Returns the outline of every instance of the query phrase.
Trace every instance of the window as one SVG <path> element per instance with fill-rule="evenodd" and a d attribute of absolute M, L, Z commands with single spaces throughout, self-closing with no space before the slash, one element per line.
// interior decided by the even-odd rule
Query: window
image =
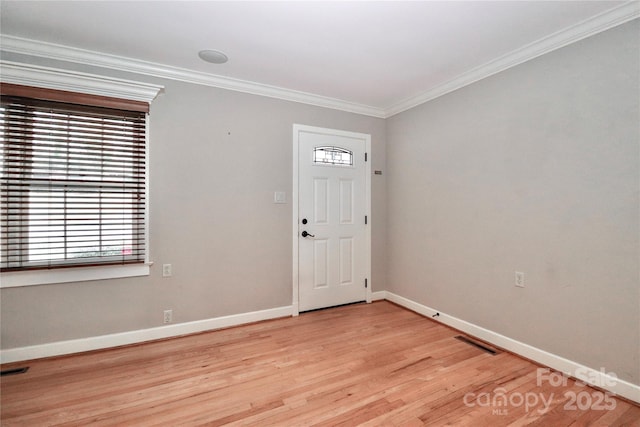
<path fill-rule="evenodd" d="M 322 146 L 314 148 L 313 155 L 313 162 L 319 164 L 325 164 L 349 166 L 353 166 L 353 155 L 352 151 L 337 147 Z"/>
<path fill-rule="evenodd" d="M 3 85 L 0 106 L 0 131 L 1 259 L 0 268 L 2 272 L 69 267 L 134 264 L 146 262 L 146 171 L 146 103 L 9 85 Z"/>

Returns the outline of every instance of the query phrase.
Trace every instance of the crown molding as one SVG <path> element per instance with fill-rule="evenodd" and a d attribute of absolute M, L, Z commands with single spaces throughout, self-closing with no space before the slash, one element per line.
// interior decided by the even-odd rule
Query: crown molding
<path fill-rule="evenodd" d="M 380 118 L 387 118 L 427 102 L 451 92 L 545 54 L 640 17 L 640 1 L 633 0 L 536 41 L 475 68 L 429 90 L 401 101 L 386 108 L 380 108 L 254 82 L 206 73 L 150 62 L 44 42 L 6 35 L 0 35 L 0 49 L 6 52 L 111 69 L 208 86 L 317 106 Z M 3 65 L 2 74 L 6 71 Z"/>
<path fill-rule="evenodd" d="M 379 108 L 323 96 L 254 82 L 201 72 L 150 62 L 45 42 L 6 35 L 0 35 L 0 46 L 2 51 L 54 60 L 63 61 L 133 73 L 219 88 L 322 107 L 381 118 L 385 118 L 385 111 Z"/>
<path fill-rule="evenodd" d="M 478 81 L 543 55 L 640 17 L 640 1 L 628 1 L 619 6 L 538 40 L 506 54 L 460 75 L 423 93 L 406 99 L 389 107 L 385 111 L 387 118 L 427 102 Z"/>
<path fill-rule="evenodd" d="M 85 73 L 75 72 L 8 61 L 0 61 L 0 81 L 5 83 L 84 93 L 88 94 L 126 99 L 150 103 L 164 87 L 162 86 L 128 80 L 111 78 Z"/>

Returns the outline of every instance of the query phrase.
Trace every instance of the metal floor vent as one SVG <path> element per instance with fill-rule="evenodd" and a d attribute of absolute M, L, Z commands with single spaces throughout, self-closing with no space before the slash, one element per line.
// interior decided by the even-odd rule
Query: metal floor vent
<path fill-rule="evenodd" d="M 0 371 L 0 376 L 4 376 L 15 375 L 25 373 L 28 371 L 29 367 L 25 367 L 21 368 L 11 369 L 8 370 Z"/>
<path fill-rule="evenodd" d="M 460 336 L 455 336 L 455 338 L 461 341 L 480 349 L 492 355 L 494 355 L 498 354 L 498 351 L 485 345 L 484 344 L 471 339 L 465 336 L 464 336 L 458 335 Z"/>

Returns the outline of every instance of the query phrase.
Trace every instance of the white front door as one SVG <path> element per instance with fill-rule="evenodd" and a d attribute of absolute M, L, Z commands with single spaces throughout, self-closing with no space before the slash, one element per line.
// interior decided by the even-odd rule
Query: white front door
<path fill-rule="evenodd" d="M 368 277 L 370 260 L 369 205 L 367 149 L 370 144 L 370 135 L 298 125 L 294 125 L 294 148 L 297 147 L 297 167 L 294 167 L 294 179 L 297 168 L 297 198 L 295 187 L 294 205 L 294 231 L 297 235 L 294 244 L 294 263 L 297 255 L 298 312 L 361 301 L 370 300 Z"/>

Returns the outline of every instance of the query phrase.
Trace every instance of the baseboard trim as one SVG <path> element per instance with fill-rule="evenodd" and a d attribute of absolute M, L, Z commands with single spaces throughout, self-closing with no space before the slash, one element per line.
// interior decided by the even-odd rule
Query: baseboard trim
<path fill-rule="evenodd" d="M 382 291 L 375 294 L 384 294 L 384 299 L 415 312 L 480 339 L 523 357 L 602 389 L 640 404 L 640 386 L 617 378 L 599 370 L 594 369 L 505 336 L 444 313 L 440 311 L 387 291 Z M 436 312 L 440 313 L 437 318 L 431 318 Z"/>
<path fill-rule="evenodd" d="M 377 292 L 372 292 L 371 296 L 371 300 L 374 301 L 384 300 L 386 297 L 386 291 L 375 291 Z"/>
<path fill-rule="evenodd" d="M 0 351 L 0 363 L 9 363 L 102 349 L 125 345 L 141 343 L 147 341 L 175 337 L 182 335 L 212 330 L 277 318 L 292 316 L 293 306 L 285 306 L 276 308 L 208 319 L 145 329 L 85 338 L 3 350 Z"/>

